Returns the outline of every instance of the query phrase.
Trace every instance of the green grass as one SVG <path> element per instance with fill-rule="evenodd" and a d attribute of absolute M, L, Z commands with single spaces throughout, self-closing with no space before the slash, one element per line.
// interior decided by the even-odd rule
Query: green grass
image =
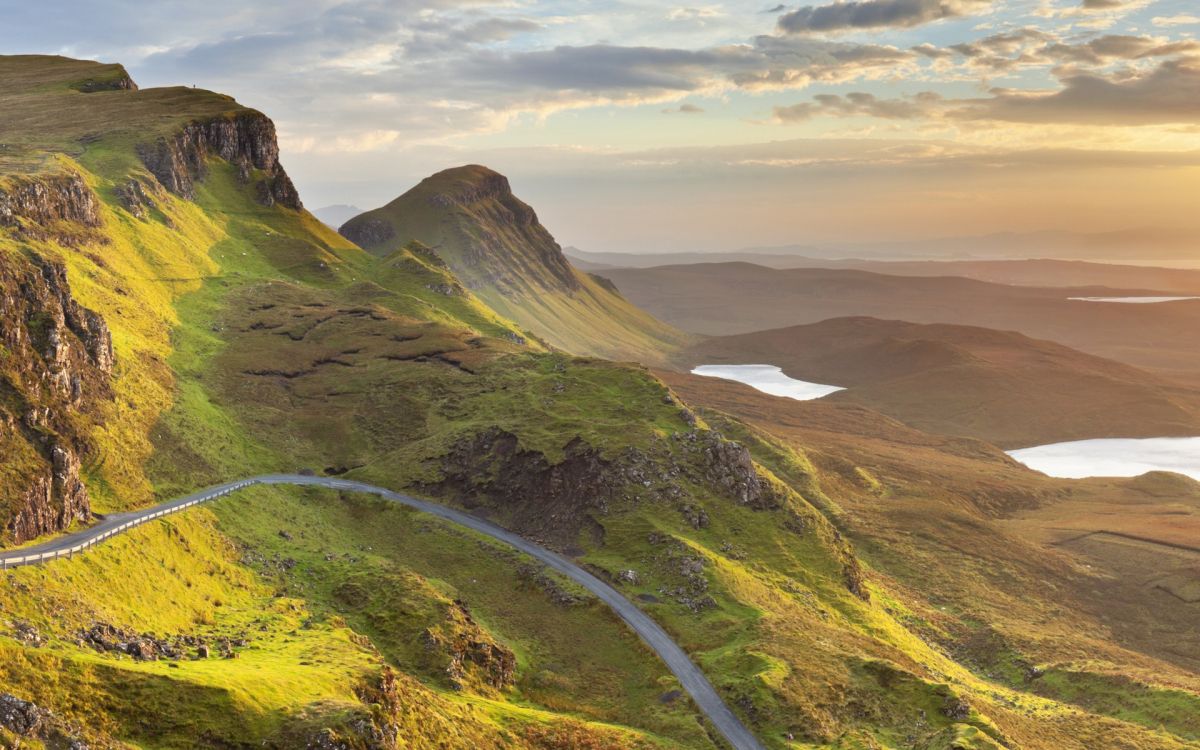
<path fill-rule="evenodd" d="M 551 537 L 603 576 L 634 569 L 638 583 L 617 583 L 675 636 L 770 747 L 975 747 L 1091 748 L 1111 737 L 1132 747 L 1177 748 L 1193 740 L 1194 692 L 1098 679 L 1086 670 L 1051 672 L 1042 688 L 989 677 L 988 667 L 943 649 L 944 636 L 968 624 L 966 615 L 930 604 L 944 586 L 979 592 L 989 579 L 1023 574 L 1019 565 L 994 570 L 965 554 L 951 577 L 918 593 L 868 567 L 868 602 L 846 588 L 846 571 L 857 556 L 838 529 L 855 521 L 810 457 L 718 414 L 700 420 L 747 444 L 782 500 L 780 508 L 759 511 L 740 505 L 675 436 L 693 431 L 689 416 L 663 384 L 643 368 L 549 351 L 536 340 L 518 343 L 523 328 L 470 292 L 427 247 L 408 243 L 381 257 L 365 254 L 302 212 L 260 206 L 228 165 L 213 161 L 194 203 L 160 192 L 147 219 L 121 209 L 114 189 L 132 176 L 151 182 L 131 146 L 190 119 L 238 110 L 226 97 L 185 90 L 79 93 L 78 81 L 120 73 L 75 62 L 7 58 L 0 123 L 19 130 L 9 170 L 75 171 L 100 195 L 104 240 L 67 248 L 52 240 L 0 238 L 4 253 L 34 252 L 64 259 L 76 297 L 109 321 L 118 355 L 112 396 L 91 428 L 98 455 L 86 470 L 98 510 L 130 509 L 214 482 L 261 471 L 334 468 L 391 487 L 441 493 L 446 502 L 472 501 L 504 523 L 544 518 L 548 530 L 580 523 L 570 538 Z M 199 742 L 296 747 L 324 727 L 344 735 L 357 718 L 385 719 L 400 727 L 413 747 L 626 748 L 714 746 L 687 699 L 665 700 L 679 685 L 611 612 L 589 599 L 565 608 L 546 589 L 571 585 L 522 573 L 522 558 L 477 536 L 401 508 L 325 492 L 258 488 L 135 531 L 80 558 L 0 575 L 0 688 L 35 700 L 96 731 L 142 747 L 189 747 Z M 537 495 L 489 495 L 504 461 L 487 457 L 465 486 L 445 487 L 447 453 L 491 429 L 511 433 L 532 467 L 557 464 L 574 441 L 593 449 L 596 461 L 632 461 L 645 477 L 621 482 L 608 505 L 545 507 Z M 239 658 L 167 665 L 101 656 L 75 643 L 77 631 L 98 620 L 157 634 L 253 635 Z M 461 637 L 510 648 L 518 660 L 515 685 L 498 690 L 471 666 L 457 691 L 446 676 L 446 655 L 426 647 L 428 630 L 443 642 Z M 914 542 L 868 551 L 881 568 L 951 569 Z M 610 316 L 603 325 L 549 296 L 527 320 L 571 319 L 606 338 L 624 323 Z M 4 622 L 34 623 L 51 638 L 42 649 L 17 644 Z M 882 503 L 882 479 L 851 466 L 853 485 Z M 397 700 L 380 698 L 376 688 L 386 668 L 398 671 Z M 968 515 L 936 517 L 969 546 Z M 689 586 L 705 604 L 696 611 L 674 593 Z M 960 719 L 942 710 L 959 697 L 971 705 Z M 2 465 L 18 482 L 20 463 Z"/>

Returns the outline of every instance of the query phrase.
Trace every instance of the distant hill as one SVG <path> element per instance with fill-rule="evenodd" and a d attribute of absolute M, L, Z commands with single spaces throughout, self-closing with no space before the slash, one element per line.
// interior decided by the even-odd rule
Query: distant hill
<path fill-rule="evenodd" d="M 858 258 L 833 259 L 798 255 L 745 252 L 652 254 L 614 253 L 592 253 L 568 247 L 565 252 L 575 265 L 586 270 L 606 270 L 616 268 L 649 268 L 666 265 L 682 265 L 735 262 L 748 263 L 778 269 L 814 268 L 869 271 L 882 274 L 908 276 L 957 276 L 1005 284 L 1052 287 L 1086 286 L 1133 287 L 1181 295 L 1200 294 L 1200 268 L 1194 269 L 1040 258 L 1005 260 L 870 260 Z"/>
<path fill-rule="evenodd" d="M 925 431 L 983 439 L 1006 448 L 1099 437 L 1139 437 L 1200 435 L 1200 393 L 1133 367 L 1013 332 L 958 325 L 925 325 L 863 317 L 833 319 L 813 324 L 710 339 L 690 348 L 681 359 L 689 368 L 697 364 L 772 363 L 797 379 L 841 385 L 848 388 L 825 399 L 866 406 Z"/>
<path fill-rule="evenodd" d="M 608 281 L 573 268 L 550 233 L 541 225 L 533 209 L 513 195 L 507 178 L 483 166 L 471 165 L 438 172 L 384 207 L 357 216 L 339 229 L 344 236 L 376 255 L 385 255 L 415 240 L 432 249 L 468 287 L 496 310 L 555 346 L 574 353 L 651 362 L 661 361 L 663 353 L 687 341 L 688 337 L 628 302 Z"/>
<path fill-rule="evenodd" d="M 747 263 L 663 266 L 650 269 L 613 269 L 605 272 L 631 301 L 673 325 L 699 334 L 728 335 L 817 322 L 835 317 L 864 316 L 924 323 L 949 323 L 1018 331 L 1034 338 L 1052 340 L 1078 350 L 1141 367 L 1187 372 L 1200 371 L 1200 300 L 1138 305 L 1072 301 L 1071 297 L 1156 295 L 1158 291 L 1101 287 L 1040 287 L 1000 284 L 953 276 L 917 277 L 833 269 L 772 269 Z"/>
<path fill-rule="evenodd" d="M 343 224 L 358 215 L 363 213 L 363 209 L 356 206 L 343 204 L 336 204 L 316 209 L 311 211 L 315 216 L 328 226 L 336 230 Z"/>
<path fill-rule="evenodd" d="M 1164 260 L 1198 260 L 1195 232 L 1155 227 L 1143 227 L 1104 232 L 1045 231 L 1019 232 L 1000 232 L 978 235 L 940 237 L 908 240 L 792 244 L 779 246 L 758 246 L 742 248 L 739 252 L 762 255 L 795 255 L 833 259 L 857 258 L 883 260 L 1020 259 L 1033 257 L 1084 260 L 1102 259 L 1123 262 L 1139 259 Z"/>

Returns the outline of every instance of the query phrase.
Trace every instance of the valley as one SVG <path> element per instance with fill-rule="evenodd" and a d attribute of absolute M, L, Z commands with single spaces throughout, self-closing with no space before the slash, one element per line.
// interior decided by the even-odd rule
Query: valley
<path fill-rule="evenodd" d="M 1128 288 L 1016 286 L 953 276 L 895 276 L 866 271 L 810 268 L 778 270 L 746 263 L 719 263 L 637 269 L 611 269 L 603 272 L 628 299 L 683 330 L 706 335 L 731 335 L 813 323 L 840 317 L 869 317 L 918 323 L 962 325 L 1019 332 L 1029 337 L 1053 341 L 1085 353 L 1181 377 L 1191 377 L 1200 367 L 1196 352 L 1200 350 L 1200 300 L 1144 305 L 1122 305 L 1072 301 L 1070 297 L 1158 296 L 1153 289 Z M 740 303 L 731 307 L 722 302 L 735 296 Z"/>
<path fill-rule="evenodd" d="M 0 320 L 4 322 L 0 367 L 0 561 L 60 550 L 120 529 L 86 551 L 0 572 L 0 744 L 7 747 L 616 750 L 767 748 L 774 750 L 1092 750 L 1099 747 L 1180 750 L 1200 744 L 1200 638 L 1195 630 L 1200 482 L 1161 470 L 1128 478 L 1061 479 L 1026 468 L 1005 450 L 1096 437 L 1190 438 L 1200 433 L 1198 303 L 1104 304 L 1069 297 L 1190 296 L 1186 274 L 1168 287 L 1149 269 L 1112 288 L 1100 269 L 1070 267 L 1049 286 L 1015 284 L 1030 266 L 976 269 L 1010 281 L 838 268 L 771 269 L 744 263 L 580 270 L 503 175 L 479 164 L 444 168 L 374 211 L 311 214 L 283 166 L 273 120 L 225 95 L 194 88 L 140 88 L 121 65 L 31 55 L 0 58 Z"/>

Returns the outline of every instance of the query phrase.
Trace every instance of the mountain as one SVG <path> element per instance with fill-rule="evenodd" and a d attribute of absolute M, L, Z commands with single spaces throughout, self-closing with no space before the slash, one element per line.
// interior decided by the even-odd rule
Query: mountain
<path fill-rule="evenodd" d="M 471 291 L 480 276 L 526 281 L 543 267 L 516 250 L 460 279 L 443 253 L 416 242 L 371 255 L 309 214 L 281 162 L 271 119 L 220 94 L 182 87 L 139 89 L 122 67 L 56 57 L 0 56 L 0 321 L 0 526 L 5 547 L 58 539 L 58 533 L 235 479 L 282 470 L 368 481 L 484 517 L 585 567 L 651 616 L 709 678 L 723 703 L 772 750 L 806 747 L 1087 749 L 1108 746 L 1178 750 L 1198 737 L 1195 619 L 1186 539 L 1196 536 L 1194 487 L 1163 475 L 1122 483 L 1056 481 L 1024 469 L 987 443 L 929 435 L 858 406 L 806 420 L 789 405 L 751 400 L 746 422 L 701 405 L 716 397 L 670 372 L 679 392 L 644 367 L 550 351 Z M 259 485 L 139 526 L 82 553 L 0 574 L 0 744 L 17 747 L 291 748 L 549 750 L 570 748 L 714 750 L 724 744 L 666 666 L 600 601 L 554 571 L 460 525 L 346 490 Z M 1094 536 L 1102 523 L 1108 536 L 1075 543 L 1058 528 Z"/>
<path fill-rule="evenodd" d="M 342 225 L 359 214 L 363 213 L 363 209 L 358 208 L 357 206 L 342 204 L 337 204 L 311 210 L 314 216 L 315 216 L 332 229 L 336 230 Z"/>
<path fill-rule="evenodd" d="M 663 254 L 591 253 L 569 247 L 565 252 L 573 263 L 587 270 L 604 270 L 736 262 L 780 269 L 814 268 L 867 271 L 887 275 L 928 277 L 955 276 L 1011 285 L 1053 287 L 1072 287 L 1087 286 L 1155 290 L 1162 294 L 1185 295 L 1200 294 L 1200 270 L 1182 268 L 1050 259 L 903 261 L 817 258 L 795 255 L 748 253 L 685 253 Z"/>
<path fill-rule="evenodd" d="M 1167 371 L 1184 378 L 1200 369 L 1200 300 L 1153 304 L 1126 304 L 1079 301 L 1071 298 L 1158 295 L 1161 291 L 1131 288 L 1014 286 L 951 276 L 917 277 L 838 269 L 771 269 L 746 263 L 724 263 L 605 271 L 630 300 L 671 324 L 698 334 L 729 335 L 817 322 L 831 318 L 862 316 L 922 323 L 946 323 L 1020 332 L 1030 337 L 1057 342 L 1080 351 L 1146 369 Z"/>
<path fill-rule="evenodd" d="M 687 368 L 702 364 L 772 363 L 796 379 L 840 385 L 848 389 L 826 397 L 828 401 L 861 404 L 924 431 L 978 438 L 1006 448 L 1103 437 L 1191 436 L 1200 433 L 1200 392 L 1139 369 L 1012 332 L 949 324 L 918 324 L 861 317 L 833 319 L 808 325 L 707 339 L 680 354 Z"/>
<path fill-rule="evenodd" d="M 435 253 L 469 288 L 497 312 L 519 323 L 538 337 L 563 350 L 609 358 L 660 362 L 664 352 L 688 341 L 688 337 L 630 304 L 607 279 L 574 269 L 548 231 L 541 224 L 532 208 L 514 196 L 506 177 L 479 165 L 471 165 L 438 172 L 384 207 L 357 216 L 339 229 L 344 236 L 374 254 L 385 255 L 417 241 Z"/>
<path fill-rule="evenodd" d="M 872 242 L 820 243 L 746 247 L 741 252 L 763 255 L 796 255 L 832 259 L 857 258 L 883 261 L 928 260 L 1053 258 L 1067 260 L 1108 260 L 1127 263 L 1139 259 L 1156 260 L 1197 261 L 1194 232 L 1157 227 L 1144 227 L 1105 232 L 1040 231 L 1028 232 L 999 232 L 981 235 L 940 237 L 914 240 L 888 240 Z"/>

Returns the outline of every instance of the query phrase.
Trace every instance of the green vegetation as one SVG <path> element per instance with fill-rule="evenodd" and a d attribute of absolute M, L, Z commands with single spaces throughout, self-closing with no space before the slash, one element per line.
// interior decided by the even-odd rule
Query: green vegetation
<path fill-rule="evenodd" d="M 992 664 L 946 646 L 970 620 L 960 591 L 935 603 L 903 582 L 908 568 L 948 569 L 914 545 L 864 545 L 870 568 L 846 539 L 866 497 L 878 504 L 898 482 L 885 467 L 839 464 L 718 413 L 696 414 L 646 368 L 555 352 L 522 329 L 569 349 L 598 352 L 601 339 L 628 352 L 660 353 L 677 338 L 586 276 L 570 294 L 546 295 L 543 310 L 455 272 L 461 261 L 448 237 L 410 236 L 372 256 L 298 210 L 259 202 L 263 175 L 208 154 L 192 201 L 166 191 L 143 165 L 135 146 L 193 121 L 245 112 L 224 96 L 187 90 L 83 92 L 121 79 L 118 68 L 46 58 L 2 58 L 3 120 L 33 178 L 78 173 L 98 199 L 99 226 L 21 221 L 0 235 L 0 263 L 31 253 L 64 261 L 75 298 L 108 321 L 117 355 L 110 396 L 87 426 L 95 451 L 84 471 L 95 509 L 118 512 L 238 475 L 301 468 L 359 478 L 461 504 L 574 556 L 644 606 L 691 653 L 733 707 L 771 748 L 1091 748 L 1106 737 L 1140 748 L 1182 748 L 1196 736 L 1191 722 L 1168 716 L 1169 709 L 1193 710 L 1195 690 L 1155 686 L 1138 702 L 1130 685 L 1095 686 L 1089 669 L 1053 671 L 1035 688 L 989 674 Z M 0 574 L 0 688 L 54 710 L 90 739 L 150 748 L 209 746 L 291 748 L 326 739 L 353 748 L 719 748 L 665 667 L 605 608 L 568 583 L 481 537 L 391 504 L 333 493 L 260 487 L 144 527 L 73 560 Z M 95 649 L 80 635 L 97 624 L 186 644 L 185 658 L 147 661 Z M 959 577 L 932 590 L 978 591 L 977 577 L 1033 574 L 1017 565 L 996 572 L 964 553 Z M 504 235 L 500 265 L 531 260 L 519 233 Z M 545 256 L 511 282 L 552 288 Z M 474 220 L 526 216 L 510 193 Z M 125 191 L 131 179 L 143 184 L 151 205 L 130 206 Z M 1037 619 L 1016 596 L 994 603 Z M 47 124 L 45 110 L 58 108 L 73 124 Z M 18 482 L 22 465 L 3 463 Z"/>
<path fill-rule="evenodd" d="M 482 166 L 472 165 L 436 173 L 387 205 L 353 218 L 339 230 L 373 253 L 385 256 L 414 241 L 423 244 L 425 256 L 450 269 L 496 313 L 517 322 L 554 346 L 576 354 L 653 363 L 664 362 L 666 353 L 688 342 L 691 337 L 659 321 L 625 300 L 608 281 L 577 270 L 567 262 L 558 244 L 537 219 L 533 209 L 512 195 L 506 178 Z"/>

